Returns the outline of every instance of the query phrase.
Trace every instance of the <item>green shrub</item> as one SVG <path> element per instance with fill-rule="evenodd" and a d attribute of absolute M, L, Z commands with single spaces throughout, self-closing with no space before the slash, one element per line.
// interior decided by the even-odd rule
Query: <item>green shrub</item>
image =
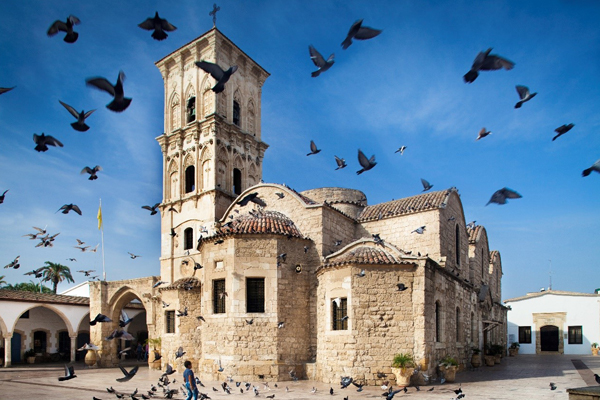
<path fill-rule="evenodd" d="M 412 355 L 408 354 L 400 353 L 395 355 L 393 360 L 392 367 L 397 368 L 405 368 L 412 367 L 414 362 Z"/>

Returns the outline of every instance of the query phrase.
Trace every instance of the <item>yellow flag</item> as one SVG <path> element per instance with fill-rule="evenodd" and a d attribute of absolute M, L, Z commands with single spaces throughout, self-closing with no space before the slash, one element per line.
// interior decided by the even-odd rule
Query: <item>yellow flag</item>
<path fill-rule="evenodd" d="M 101 230 L 103 225 L 101 224 L 103 224 L 102 219 L 102 215 L 101 206 L 100 204 L 97 216 L 98 222 L 98 229 Z"/>

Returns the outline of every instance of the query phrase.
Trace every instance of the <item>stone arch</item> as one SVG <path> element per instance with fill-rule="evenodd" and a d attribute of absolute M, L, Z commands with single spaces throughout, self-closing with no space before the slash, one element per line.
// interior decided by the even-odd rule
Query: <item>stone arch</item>
<path fill-rule="evenodd" d="M 112 296 L 108 303 L 110 312 L 109 317 L 114 321 L 119 321 L 121 311 L 130 303 L 134 300 L 139 300 L 146 318 L 145 322 L 146 328 L 152 323 L 149 320 L 151 313 L 149 313 L 143 301 L 143 297 L 133 288 L 129 286 L 123 286 L 116 292 Z M 108 353 L 116 355 L 121 343 L 113 340 L 109 342 Z M 128 325 L 124 330 L 133 334 L 134 332 L 130 331 L 132 325 Z M 135 317 L 131 318 L 135 320 Z"/>
<path fill-rule="evenodd" d="M 179 96 L 176 92 L 174 92 L 169 102 L 170 128 L 171 131 L 181 127 L 181 108 Z"/>
<path fill-rule="evenodd" d="M 195 90 L 194 86 L 190 83 L 187 88 L 185 93 L 186 107 L 186 123 L 190 123 L 196 120 L 197 114 L 197 109 L 198 101 Z"/>
<path fill-rule="evenodd" d="M 0 315 L 0 332 L 1 334 L 5 334 L 9 333 L 8 329 L 4 321 Z"/>
<path fill-rule="evenodd" d="M 257 169 L 254 163 L 250 163 L 248 170 L 247 187 L 251 187 L 257 184 L 258 180 Z"/>
<path fill-rule="evenodd" d="M 170 163 L 168 169 L 168 180 L 167 184 L 168 186 L 166 191 L 167 195 L 170 199 L 175 199 L 179 197 L 179 183 L 178 166 L 174 159 Z"/>
<path fill-rule="evenodd" d="M 247 106 L 246 119 L 246 130 L 251 134 L 255 134 L 256 132 L 256 118 L 254 102 L 251 98 L 248 102 Z"/>
<path fill-rule="evenodd" d="M 217 153 L 216 164 L 216 186 L 224 190 L 228 190 L 231 186 L 228 178 L 232 173 L 230 169 L 229 155 L 227 151 L 224 147 L 220 147 Z"/>
<path fill-rule="evenodd" d="M 19 316 L 13 324 L 11 332 L 15 330 L 15 328 L 19 321 L 21 315 L 26 312 L 30 310 L 38 307 L 42 308 L 46 308 L 52 311 L 59 316 L 59 317 L 65 324 L 70 335 L 74 335 L 74 331 L 72 326 L 69 320 L 64 313 L 55 307 L 49 304 L 32 304 L 31 306 L 23 310 Z M 40 330 L 39 328 L 34 330 Z"/>
<path fill-rule="evenodd" d="M 197 181 L 195 165 L 195 158 L 193 153 L 185 155 L 187 156 L 184 159 L 183 166 L 184 176 L 183 174 L 184 186 L 184 192 L 187 194 L 195 191 Z"/>
<path fill-rule="evenodd" d="M 202 87 L 204 88 L 202 91 L 202 111 L 201 115 L 202 119 L 204 119 L 215 111 L 214 102 L 214 94 L 212 91 L 211 86 L 207 83 L 205 77 L 205 81 Z"/>
<path fill-rule="evenodd" d="M 243 119 L 243 98 L 240 89 L 236 88 L 234 92 L 233 99 L 233 105 L 232 120 L 233 124 L 241 128 L 243 127 L 242 123 Z"/>
<path fill-rule="evenodd" d="M 90 317 L 90 313 L 88 313 L 85 315 L 78 321 L 77 326 L 77 331 L 78 333 L 83 329 L 88 331 L 88 333 L 90 329 L 89 324 Z M 83 328 L 82 329 L 82 324 L 85 325 L 85 322 L 87 318 L 87 327 Z"/>

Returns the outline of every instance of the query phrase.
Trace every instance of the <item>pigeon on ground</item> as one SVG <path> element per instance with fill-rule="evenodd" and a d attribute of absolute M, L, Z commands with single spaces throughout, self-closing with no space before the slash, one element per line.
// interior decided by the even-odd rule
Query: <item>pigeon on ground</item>
<path fill-rule="evenodd" d="M 335 55 L 332 53 L 326 61 L 321 54 L 311 45 L 309 45 L 309 53 L 312 60 L 315 65 L 318 69 L 310 74 L 313 77 L 317 77 L 323 72 L 327 71 L 334 63 L 334 59 Z"/>
<path fill-rule="evenodd" d="M 335 170 L 337 170 L 345 168 L 347 165 L 345 161 L 345 159 L 342 159 L 334 155 L 336 161 L 337 167 Z"/>
<path fill-rule="evenodd" d="M 0 87 L 0 94 L 6 93 L 7 92 L 12 90 L 17 86 L 9 88 Z"/>
<path fill-rule="evenodd" d="M 516 88 L 518 94 L 520 98 L 520 100 L 516 103 L 514 108 L 521 108 L 522 104 L 530 100 L 537 95 L 537 92 L 533 93 L 530 93 L 529 88 L 525 86 L 519 85 L 517 85 Z"/>
<path fill-rule="evenodd" d="M 600 159 L 599 159 L 589 168 L 583 170 L 582 175 L 583 177 L 587 177 L 593 171 L 600 173 Z"/>
<path fill-rule="evenodd" d="M 355 173 L 359 175 L 366 171 L 367 171 L 373 168 L 377 163 L 375 160 L 375 155 L 372 155 L 370 159 L 368 159 L 360 149 L 358 151 L 358 160 L 360 164 L 363 168 Z"/>
<path fill-rule="evenodd" d="M 18 269 L 20 267 L 19 258 L 20 260 L 20 255 L 19 255 L 12 261 L 4 267 L 5 269 L 8 268 Z"/>
<path fill-rule="evenodd" d="M 161 41 L 167 38 L 168 34 L 165 32 L 170 32 L 176 30 L 177 28 L 171 24 L 165 19 L 160 18 L 158 12 L 155 12 L 155 16 L 152 18 L 148 18 L 143 22 L 137 25 L 141 28 L 149 31 L 153 30 L 154 31 L 151 36 L 157 41 Z"/>
<path fill-rule="evenodd" d="M 108 80 L 102 77 L 86 78 L 86 84 L 108 93 L 114 97 L 113 101 L 105 106 L 110 110 L 116 112 L 121 112 L 128 108 L 132 100 L 133 99 L 124 97 L 123 81 L 125 80 L 125 75 L 123 71 L 120 71 L 118 77 L 116 84 L 112 85 Z"/>
<path fill-rule="evenodd" d="M 421 182 L 423 186 L 423 192 L 430 190 L 433 186 L 426 180 L 422 178 L 421 177 Z"/>
<path fill-rule="evenodd" d="M 486 129 L 484 126 L 479 132 L 478 136 L 476 140 L 477 141 L 491 134 L 493 133 L 490 131 L 486 131 Z"/>
<path fill-rule="evenodd" d="M 0 195 L 0 204 L 2 204 L 4 202 L 6 193 L 10 190 L 8 189 L 4 191 L 2 195 Z"/>
<path fill-rule="evenodd" d="M 150 215 L 154 215 L 157 214 L 158 210 L 157 209 L 160 204 L 161 203 L 157 203 L 153 206 L 149 206 L 147 205 L 140 207 L 142 208 L 151 211 Z"/>
<path fill-rule="evenodd" d="M 225 88 L 225 84 L 229 81 L 230 77 L 237 71 L 238 67 L 235 65 L 231 66 L 228 70 L 223 70 L 219 65 L 209 62 L 203 60 L 195 62 L 196 66 L 212 76 L 217 82 L 212 89 L 214 93 L 219 93 L 223 92 Z"/>
<path fill-rule="evenodd" d="M 423 234 L 426 229 L 426 226 L 422 226 L 412 231 L 411 233 Z"/>
<path fill-rule="evenodd" d="M 125 311 L 126 310 L 121 310 L 121 313 L 119 323 L 119 327 L 124 327 L 129 324 L 132 320 Z"/>
<path fill-rule="evenodd" d="M 353 382 L 353 378 L 351 377 L 342 377 L 341 379 L 340 386 L 341 384 L 341 389 L 347 388 Z"/>
<path fill-rule="evenodd" d="M 330 395 L 333 395 L 334 393 L 334 391 L 332 387 L 330 387 L 330 392 L 329 390 Z"/>
<path fill-rule="evenodd" d="M 351 383 L 358 388 L 357 391 L 358 392 L 362 392 L 363 390 L 364 383 L 360 384 L 354 381 L 354 382 Z"/>
<path fill-rule="evenodd" d="M 549 385 L 551 390 L 556 390 L 557 388 L 553 382 L 549 382 L 551 383 Z"/>
<path fill-rule="evenodd" d="M 348 48 L 352 43 L 352 39 L 365 40 L 373 38 L 379 35 L 383 31 L 380 30 L 362 26 L 363 19 L 361 19 L 352 24 L 346 38 L 341 44 L 341 45 L 344 50 Z"/>
<path fill-rule="evenodd" d="M 254 193 L 249 194 L 236 203 L 237 204 L 243 207 L 244 206 L 248 204 L 248 202 L 252 202 L 260 206 L 265 207 L 267 205 L 263 200 L 258 197 L 258 192 L 254 192 Z"/>
<path fill-rule="evenodd" d="M 480 70 L 494 70 L 503 69 L 510 70 L 514 67 L 514 63 L 502 57 L 493 54 L 489 54 L 493 48 L 489 48 L 488 50 L 479 53 L 476 57 L 469 72 L 465 74 L 463 78 L 466 83 L 471 83 L 475 81 L 478 76 Z"/>
<path fill-rule="evenodd" d="M 496 191 L 492 196 L 486 206 L 492 203 L 496 203 L 500 205 L 506 204 L 507 199 L 512 199 L 523 198 L 520 194 L 513 190 L 506 187 Z"/>
<path fill-rule="evenodd" d="M 87 166 L 82 169 L 80 173 L 80 174 L 84 174 L 86 173 L 90 174 L 90 177 L 87 179 L 90 180 L 94 180 L 98 179 L 97 174 L 97 172 L 102 170 L 101 166 L 97 165 L 93 168 L 91 168 Z"/>
<path fill-rule="evenodd" d="M 36 145 L 35 150 L 39 152 L 44 152 L 48 150 L 48 146 L 52 146 L 63 147 L 63 144 L 58 140 L 52 136 L 43 134 L 39 135 L 34 133 L 33 140 Z"/>
<path fill-rule="evenodd" d="M 398 291 L 400 291 L 401 292 L 407 290 L 405 289 L 409 289 L 404 285 L 406 284 L 400 283 L 397 284 Z"/>
<path fill-rule="evenodd" d="M 72 379 L 76 377 L 77 377 L 74 373 L 74 367 L 72 366 L 67 366 L 66 363 L 64 367 L 65 369 L 65 375 L 61 377 L 58 378 L 59 381 L 63 381 Z"/>
<path fill-rule="evenodd" d="M 183 351 L 183 347 L 179 347 L 175 354 L 175 359 L 183 357 L 184 353 L 185 355 L 186 353 L 187 352 Z"/>
<path fill-rule="evenodd" d="M 51 25 L 47 32 L 47 36 L 51 37 L 57 34 L 59 31 L 66 32 L 66 35 L 63 40 L 68 43 L 73 43 L 77 41 L 78 37 L 78 33 L 73 30 L 73 26 L 79 24 L 80 20 L 76 17 L 70 14 L 65 23 L 64 22 L 57 20 Z"/>
<path fill-rule="evenodd" d="M 71 106 L 59 100 L 59 103 L 65 107 L 69 112 L 73 116 L 78 120 L 70 125 L 76 130 L 82 132 L 88 131 L 90 127 L 85 123 L 85 119 L 91 115 L 96 109 L 86 112 L 83 110 L 79 113 Z"/>
<path fill-rule="evenodd" d="M 317 147 L 313 140 L 311 140 L 310 144 L 310 148 L 311 152 L 306 155 L 308 156 L 313 155 L 318 153 L 322 150 L 321 149 L 317 149 Z"/>
<path fill-rule="evenodd" d="M 82 213 L 80 209 L 77 205 L 73 204 L 66 204 L 62 206 L 57 212 L 62 210 L 63 215 L 64 214 L 68 214 L 71 210 L 80 215 L 82 215 Z"/>
<path fill-rule="evenodd" d="M 133 367 L 130 371 L 128 371 L 121 366 L 120 365 L 120 370 L 122 371 L 125 376 L 121 378 L 116 379 L 116 381 L 120 382 L 124 382 L 128 381 L 134 377 L 137 372 L 139 368 L 139 366 L 137 366 Z"/>
<path fill-rule="evenodd" d="M 400 155 L 404 155 L 403 154 L 406 149 L 406 146 L 402 146 L 396 150 L 395 153 L 398 153 L 399 151 Z"/>
<path fill-rule="evenodd" d="M 567 125 L 563 125 L 555 129 L 555 131 L 557 134 L 557 135 L 553 137 L 552 141 L 556 140 L 559 137 L 563 135 L 569 131 L 575 126 L 573 125 L 575 124 L 571 123 Z"/>

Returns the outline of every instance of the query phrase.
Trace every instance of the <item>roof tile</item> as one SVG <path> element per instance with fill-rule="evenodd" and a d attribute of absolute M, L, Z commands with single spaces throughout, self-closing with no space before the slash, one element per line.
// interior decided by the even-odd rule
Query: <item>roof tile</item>
<path fill-rule="evenodd" d="M 380 219 L 393 216 L 416 213 L 417 212 L 442 208 L 446 206 L 448 196 L 452 191 L 456 191 L 455 187 L 447 190 L 426 193 L 406 198 L 400 199 L 365 207 L 359 216 L 357 221 L 361 222 Z"/>

